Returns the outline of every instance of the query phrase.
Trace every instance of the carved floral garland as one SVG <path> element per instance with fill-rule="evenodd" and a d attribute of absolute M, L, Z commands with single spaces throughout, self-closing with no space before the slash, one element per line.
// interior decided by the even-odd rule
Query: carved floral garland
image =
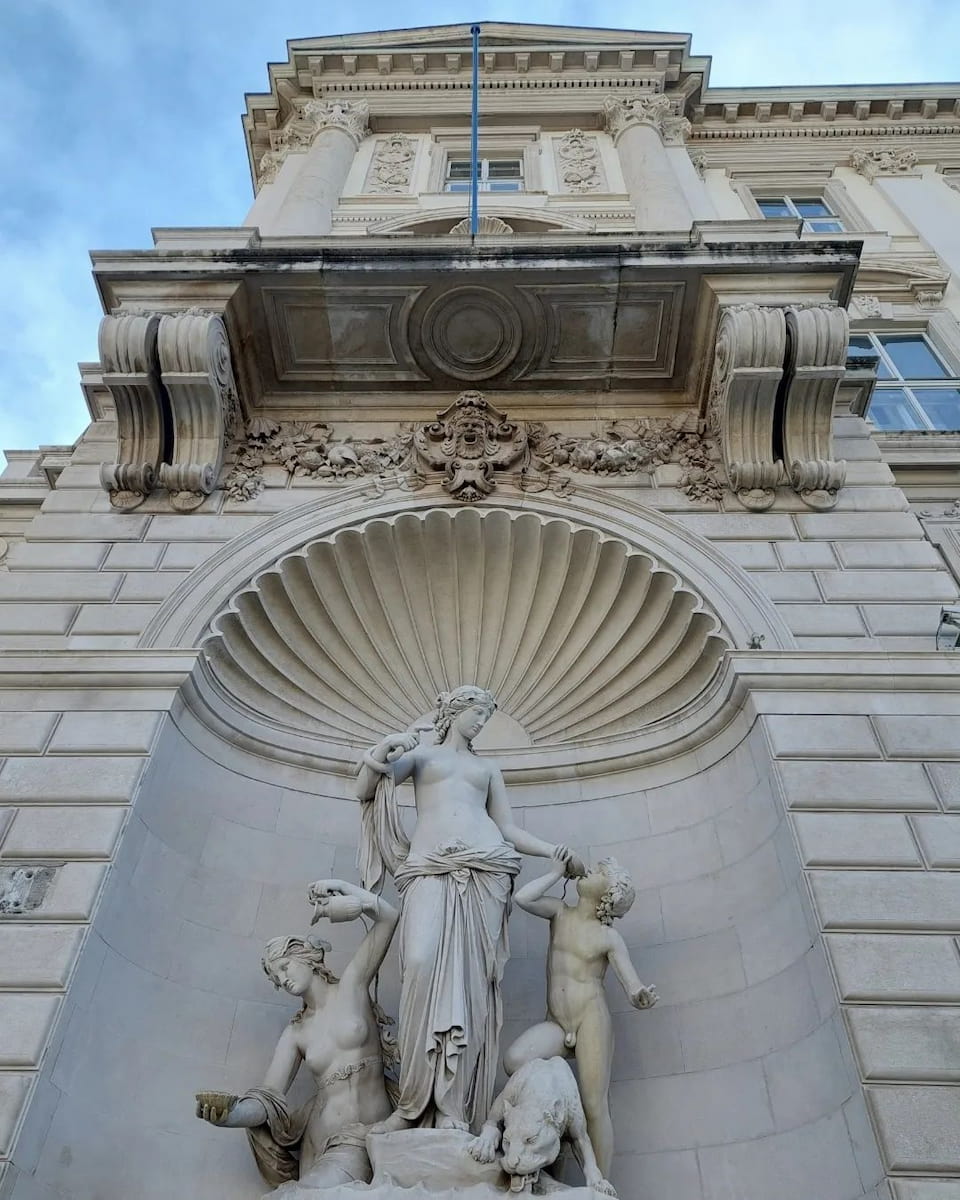
<path fill-rule="evenodd" d="M 381 487 L 389 483 L 413 491 L 426 484 L 426 471 L 444 469 L 443 486 L 454 498 L 470 504 L 495 490 L 494 473 L 514 468 L 521 489 L 569 494 L 574 487 L 570 472 L 607 476 L 629 476 L 671 463 L 683 468 L 680 490 L 693 500 L 716 503 L 723 494 L 715 445 L 698 431 L 695 416 L 685 413 L 668 419 L 645 417 L 632 422 L 612 422 L 596 436 L 579 436 L 552 432 L 540 423 L 510 423 L 478 393 L 466 392 L 433 422 L 402 426 L 391 438 L 334 439 L 330 427 L 324 423 L 282 422 L 260 417 L 248 423 L 245 439 L 231 446 L 223 486 L 230 501 L 245 502 L 257 496 L 265 486 L 264 467 L 281 466 L 289 477 L 307 477 L 321 482 L 367 478 Z"/>

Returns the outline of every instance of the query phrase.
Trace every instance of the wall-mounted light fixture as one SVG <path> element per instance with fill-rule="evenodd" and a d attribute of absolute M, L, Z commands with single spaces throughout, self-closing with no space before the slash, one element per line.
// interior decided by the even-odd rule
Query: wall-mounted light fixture
<path fill-rule="evenodd" d="M 952 650 L 960 648 L 960 606 L 943 606 L 941 610 L 940 619 L 936 635 L 936 646 L 938 650 Z"/>

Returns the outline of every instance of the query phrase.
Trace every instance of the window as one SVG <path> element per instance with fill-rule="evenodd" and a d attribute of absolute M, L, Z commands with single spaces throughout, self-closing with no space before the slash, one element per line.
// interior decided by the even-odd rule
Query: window
<path fill-rule="evenodd" d="M 523 162 L 521 158 L 494 159 L 482 158 L 478 161 L 479 192 L 523 192 Z M 470 158 L 457 156 L 447 159 L 447 169 L 444 190 L 448 192 L 470 192 Z"/>
<path fill-rule="evenodd" d="M 960 431 L 960 378 L 951 372 L 928 338 L 923 333 L 885 334 L 860 333 L 850 339 L 850 356 L 867 355 L 879 357 L 878 378 L 868 415 L 879 429 L 891 431 L 918 430 Z"/>
<path fill-rule="evenodd" d="M 845 232 L 844 224 L 823 198 L 784 195 L 773 197 L 756 197 L 756 202 L 764 218 L 797 218 L 803 220 L 802 233 L 830 233 Z"/>

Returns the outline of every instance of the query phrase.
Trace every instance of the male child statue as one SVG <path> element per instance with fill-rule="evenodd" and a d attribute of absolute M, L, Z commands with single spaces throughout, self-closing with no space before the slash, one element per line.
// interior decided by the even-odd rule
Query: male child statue
<path fill-rule="evenodd" d="M 611 927 L 613 919 L 624 915 L 634 903 L 635 894 L 629 874 L 612 858 L 603 859 L 577 881 L 578 901 L 574 906 L 544 894 L 568 873 L 563 856 L 554 853 L 551 871 L 520 888 L 514 897 L 518 906 L 551 922 L 547 967 L 547 1020 L 524 1032 L 504 1054 L 504 1065 L 509 1075 L 531 1060 L 575 1056 L 589 1135 L 601 1173 L 608 1176 L 613 1155 L 613 1131 L 608 1098 L 613 1052 L 612 1023 L 602 984 L 608 965 L 612 967 L 632 1006 L 645 1010 L 658 1002 L 656 990 L 640 982 L 621 935 Z"/>

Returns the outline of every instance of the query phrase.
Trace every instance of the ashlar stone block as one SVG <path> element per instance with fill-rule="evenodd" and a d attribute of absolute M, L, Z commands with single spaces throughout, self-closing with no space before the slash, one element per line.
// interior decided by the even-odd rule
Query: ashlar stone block
<path fill-rule="evenodd" d="M 935 759 L 960 758 L 960 738 L 955 717 L 929 716 L 890 716 L 876 717 L 876 726 L 878 734 L 888 755 L 902 758 Z"/>
<path fill-rule="evenodd" d="M 0 1073 L 5 1069 L 31 1068 L 38 1065 L 58 1010 L 60 996 L 34 993 L 0 993 Z"/>
<path fill-rule="evenodd" d="M 41 753 L 57 721 L 57 714 L 48 712 L 4 712 L 0 721 L 0 754 L 20 754 Z"/>
<path fill-rule="evenodd" d="M 910 811 L 939 810 L 935 794 L 920 764 L 871 761 L 781 762 L 778 767 L 789 807 L 796 809 L 870 809 Z"/>
<path fill-rule="evenodd" d="M 848 1001 L 876 1000 L 937 1003 L 960 1003 L 960 954 L 953 939 L 944 935 L 852 934 L 827 934 L 825 940 L 833 964 L 841 999 Z"/>
<path fill-rule="evenodd" d="M 812 870 L 809 875 L 815 899 L 825 931 L 851 929 L 905 931 L 914 930 L 960 932 L 960 874 L 904 871 L 832 871 Z"/>
<path fill-rule="evenodd" d="M 149 752 L 162 717 L 162 713 L 146 711 L 94 711 L 90 712 L 69 712 L 64 714 L 49 745 L 48 753 L 120 753 L 145 754 Z"/>
<path fill-rule="evenodd" d="M 8 1071 L 0 1071 L 0 1155 L 6 1155 L 10 1153 L 17 1124 L 35 1076 L 31 1073 Z"/>
<path fill-rule="evenodd" d="M 854 601 L 904 601 L 955 600 L 958 588 L 946 571 L 904 571 L 888 570 L 881 573 L 876 571 L 847 570 L 835 572 L 818 572 L 817 577 L 825 598 L 829 601 L 849 602 Z"/>
<path fill-rule="evenodd" d="M 956 1007 L 901 1005 L 891 1006 L 850 1005 L 846 1014 L 855 1050 L 861 1066 L 862 1076 L 867 1081 L 899 1080 L 914 1082 L 960 1082 L 960 1024 Z"/>
<path fill-rule="evenodd" d="M 769 715 L 764 718 L 774 755 L 778 757 L 824 758 L 880 758 L 880 748 L 867 717 L 824 713 L 820 715 Z"/>
<path fill-rule="evenodd" d="M 20 809 L 4 842 L 0 859 L 85 859 L 110 858 L 116 845 L 127 811 L 125 806 L 101 806 L 84 805 L 68 807 L 48 806 L 31 806 Z"/>
<path fill-rule="evenodd" d="M 82 926 L 61 926 L 6 922 L 0 925 L 0 988 L 32 990 L 37 989 L 61 989 L 65 987 L 82 939 Z"/>
<path fill-rule="evenodd" d="M 794 820 L 804 866 L 922 866 L 920 857 L 905 817 L 899 815 L 875 813 L 846 814 L 797 812 Z"/>
<path fill-rule="evenodd" d="M 73 802 L 88 803 L 121 803 L 129 801 L 133 794 L 143 765 L 143 759 L 131 757 L 111 757 L 90 755 L 85 757 L 49 756 L 41 758 L 9 757 L 0 769 L 0 800 L 21 804 L 34 802 L 53 803 Z"/>
<path fill-rule="evenodd" d="M 912 823 L 927 863 L 933 868 L 960 868 L 960 815 L 948 815 L 936 816 L 914 816 Z"/>
<path fill-rule="evenodd" d="M 893 1085 L 869 1087 L 867 1093 L 885 1159 L 889 1170 L 903 1172 L 960 1173 L 960 1122 L 957 1118 L 957 1091 L 949 1086 L 922 1086 Z"/>

